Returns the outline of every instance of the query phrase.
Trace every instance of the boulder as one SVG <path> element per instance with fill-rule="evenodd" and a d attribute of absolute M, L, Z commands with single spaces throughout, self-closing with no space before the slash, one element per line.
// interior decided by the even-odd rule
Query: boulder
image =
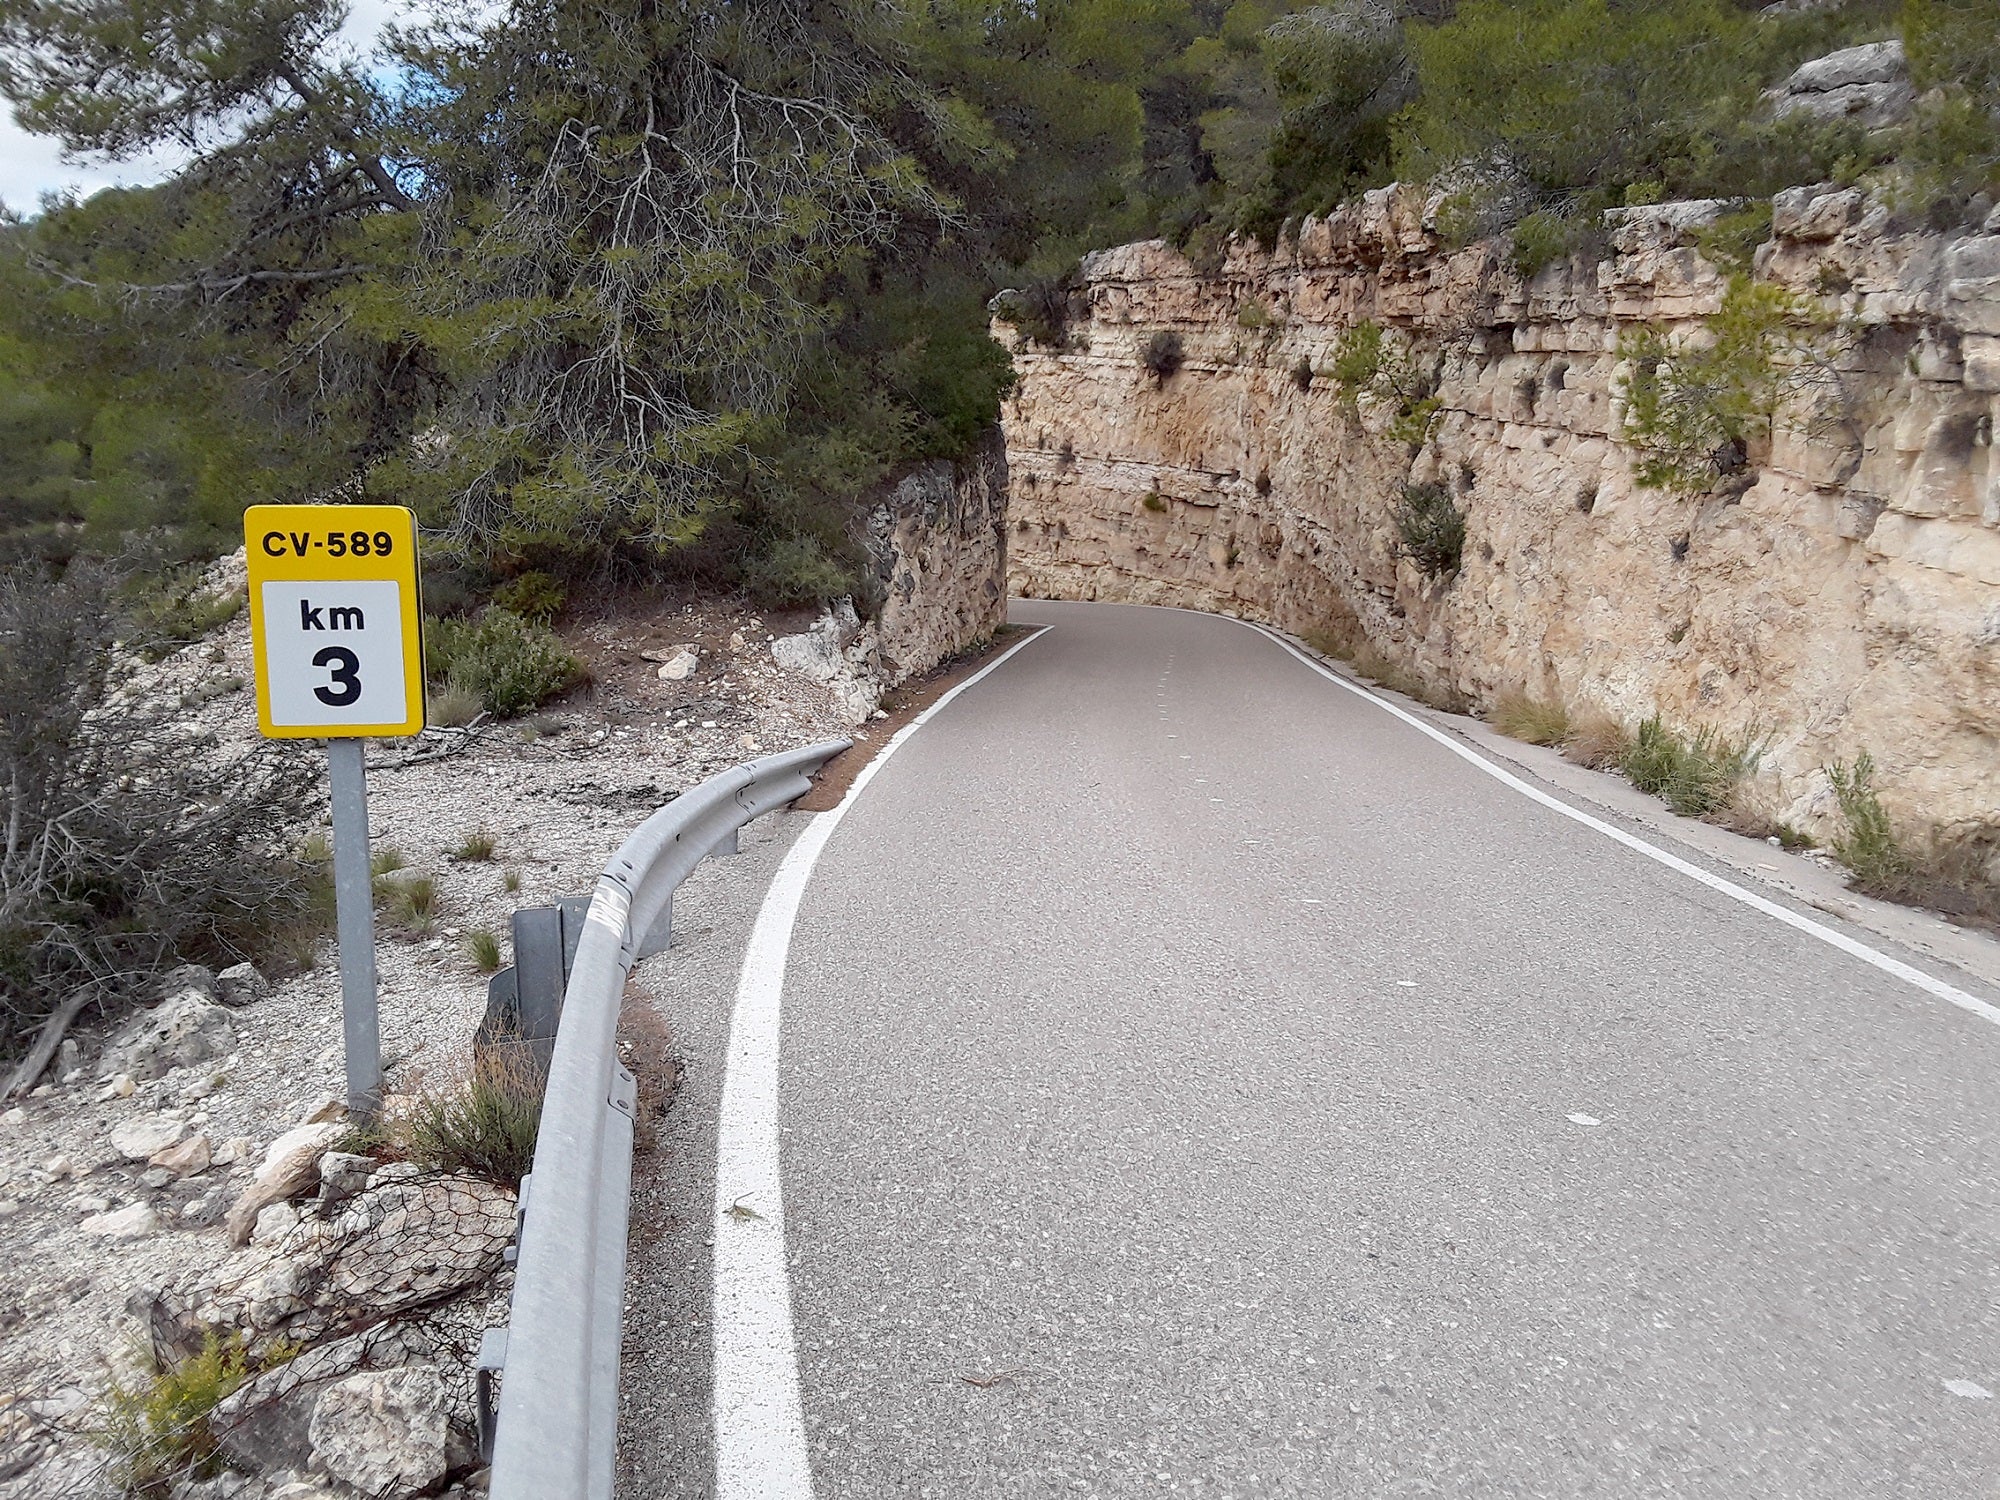
<path fill-rule="evenodd" d="M 428 1489 L 446 1474 L 448 1425 L 444 1384 L 437 1370 L 424 1364 L 388 1370 L 357 1373 L 325 1389 L 314 1404 L 308 1430 L 315 1466 L 377 1500 L 402 1500 Z"/>
<path fill-rule="evenodd" d="M 319 1159 L 348 1128 L 332 1121 L 298 1126 L 274 1139 L 252 1181 L 228 1213 L 228 1226 L 233 1244 L 246 1244 L 263 1208 L 307 1191 L 317 1183 Z"/>
<path fill-rule="evenodd" d="M 259 1212 L 253 1226 L 250 1238 L 253 1245 L 275 1245 L 280 1243 L 299 1225 L 301 1214 L 290 1202 L 273 1202 L 265 1205 Z"/>
<path fill-rule="evenodd" d="M 213 1002 L 219 998 L 218 976 L 204 965 L 190 964 L 176 967 L 160 977 L 155 992 L 163 999 L 172 999 L 188 993 L 199 994 L 203 999 Z"/>
<path fill-rule="evenodd" d="M 111 1144 L 126 1161 L 146 1161 L 181 1142 L 188 1135 L 188 1127 L 182 1121 L 159 1115 L 147 1115 L 121 1121 L 112 1127 L 110 1134 Z"/>
<path fill-rule="evenodd" d="M 1777 118 L 1797 115 L 1823 120 L 1853 119 L 1871 129 L 1899 123 L 1910 116 L 1915 100 L 1901 41 L 1893 40 L 1843 49 L 1803 64 L 1770 96 Z"/>
<path fill-rule="evenodd" d="M 829 686 L 851 723 L 863 722 L 878 704 L 884 687 L 873 669 L 880 652 L 871 646 L 872 634 L 865 635 L 851 599 L 843 598 L 823 612 L 806 632 L 776 638 L 771 644 L 772 657 L 780 667 Z"/>
<path fill-rule="evenodd" d="M 471 1176 L 432 1176 L 398 1163 L 371 1174 L 366 1188 L 331 1219 L 304 1218 L 280 1240 L 197 1271 L 155 1294 L 148 1319 L 158 1356 L 168 1360 L 199 1349 L 208 1332 L 236 1330 L 260 1349 L 285 1340 L 311 1343 L 329 1332 L 426 1310 L 478 1285 L 500 1267 L 514 1230 L 514 1194 Z"/>
<path fill-rule="evenodd" d="M 167 1170 L 175 1179 L 192 1176 L 207 1170 L 211 1162 L 211 1145 L 205 1134 L 195 1134 L 155 1152 L 148 1160 L 152 1167 Z"/>
<path fill-rule="evenodd" d="M 132 1240 L 148 1236 L 159 1229 L 160 1221 L 154 1210 L 144 1203 L 136 1203 L 121 1209 L 95 1215 L 83 1220 L 79 1226 L 83 1233 L 117 1241 Z"/>
<path fill-rule="evenodd" d="M 698 655 L 691 648 L 682 648 L 659 666 L 658 676 L 661 680 L 674 681 L 686 680 L 692 676 L 698 664 Z"/>
<path fill-rule="evenodd" d="M 237 1044 L 228 1010 L 192 987 L 135 1016 L 113 1036 L 100 1061 L 101 1074 L 124 1075 L 141 1082 L 159 1078 L 176 1067 L 191 1067 L 206 1060 L 227 1055 Z"/>
<path fill-rule="evenodd" d="M 253 1377 L 217 1405 L 210 1423 L 225 1458 L 239 1466 L 263 1473 L 306 1467 L 313 1454 L 308 1424 L 321 1393 L 358 1372 L 388 1370 L 416 1362 L 443 1359 L 462 1366 L 470 1359 L 469 1351 L 420 1320 L 376 1323 L 360 1332 L 316 1346 Z"/>
<path fill-rule="evenodd" d="M 315 1209 L 321 1217 L 329 1217 L 365 1190 L 377 1164 L 372 1158 L 359 1154 L 329 1151 L 319 1162 L 320 1188 Z"/>
<path fill-rule="evenodd" d="M 263 1001 L 270 996 L 270 987 L 268 982 L 256 967 L 247 961 L 222 970 L 217 979 L 220 1002 L 226 1006 L 238 1008 Z"/>

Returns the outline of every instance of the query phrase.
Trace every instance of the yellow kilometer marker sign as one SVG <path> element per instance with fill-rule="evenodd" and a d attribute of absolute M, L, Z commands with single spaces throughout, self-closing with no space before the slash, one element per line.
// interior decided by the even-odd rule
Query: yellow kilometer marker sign
<path fill-rule="evenodd" d="M 406 507 L 379 505 L 260 505 L 245 511 L 245 528 L 256 694 L 262 733 L 276 739 L 415 736 L 424 726 L 424 688 L 415 517 Z"/>
<path fill-rule="evenodd" d="M 382 1084 L 366 788 L 364 737 L 413 736 L 424 728 L 424 684 L 415 518 L 406 507 L 369 505 L 265 505 L 244 512 L 256 693 L 261 731 L 273 738 L 322 738 L 327 741 L 337 928 L 342 982 L 348 1111 L 357 1121 L 373 1117 L 379 1106 Z"/>

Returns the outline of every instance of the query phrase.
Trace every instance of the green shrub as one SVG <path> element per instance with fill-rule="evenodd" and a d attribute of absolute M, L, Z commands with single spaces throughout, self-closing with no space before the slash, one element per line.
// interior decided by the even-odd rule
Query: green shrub
<path fill-rule="evenodd" d="M 1180 334 L 1173 330 L 1159 330 L 1150 335 L 1142 345 L 1140 352 L 1140 364 L 1162 384 L 1173 376 L 1183 367 L 1185 360 L 1184 346 Z"/>
<path fill-rule="evenodd" d="M 1068 328 L 1075 278 L 1072 270 L 1061 274 L 1032 280 L 1024 287 L 1009 292 L 999 299 L 995 311 L 1002 320 L 1010 322 L 1032 341 L 1052 350 L 1064 350 L 1069 344 Z"/>
<path fill-rule="evenodd" d="M 104 1394 L 97 1440 L 112 1453 L 112 1477 L 128 1494 L 163 1497 L 177 1480 L 209 1478 L 220 1470 L 219 1441 L 209 1419 L 217 1406 L 263 1366 L 250 1358 L 239 1333 L 225 1340 L 210 1330 L 199 1353 L 165 1368 L 153 1368 L 134 1383 L 113 1383 Z"/>
<path fill-rule="evenodd" d="M 1276 321 L 1270 308 L 1260 300 L 1248 299 L 1238 306 L 1236 317 L 1237 324 L 1245 330 L 1258 331 L 1271 329 Z"/>
<path fill-rule="evenodd" d="M 1397 174 L 1416 181 L 1463 163 L 1504 161 L 1521 180 L 1521 197 L 1548 217 L 1587 228 L 1605 208 L 1682 198 L 1768 194 L 1791 183 L 1824 180 L 1868 145 L 1859 128 L 1802 119 L 1775 121 L 1758 96 L 1804 58 L 1842 43 L 1853 24 L 1840 18 L 1759 16 L 1728 0 L 1464 0 L 1443 24 L 1408 28 L 1422 81 L 1422 94 L 1398 121 L 1395 145 Z M 1555 238 L 1543 224 L 1528 237 L 1542 254 L 1552 250 Z"/>
<path fill-rule="evenodd" d="M 511 578 L 494 590 L 492 602 L 499 607 L 533 622 L 548 625 L 561 612 L 567 601 L 566 591 L 562 584 L 545 572 L 528 571 Z"/>
<path fill-rule="evenodd" d="M 376 889 L 391 920 L 408 933 L 420 936 L 432 931 L 440 906 L 440 893 L 435 877 L 420 874 L 397 880 L 377 882 Z"/>
<path fill-rule="evenodd" d="M 504 609 L 489 607 L 474 620 L 432 620 L 426 623 L 427 670 L 432 679 L 478 694 L 488 711 L 502 718 L 516 717 L 569 690 L 585 678 L 584 667 L 553 632 Z"/>
<path fill-rule="evenodd" d="M 1544 209 L 1528 213 L 1512 229 L 1508 260 L 1516 272 L 1525 278 L 1531 278 L 1547 266 L 1567 256 L 1570 251 L 1573 232 L 1570 221 Z"/>
<path fill-rule="evenodd" d="M 1875 764 L 1870 753 L 1863 751 L 1852 764 L 1836 762 L 1826 769 L 1847 830 L 1833 841 L 1833 854 L 1852 872 L 1856 885 L 1865 890 L 1892 890 L 1909 870 L 1911 862 L 1898 840 L 1873 785 Z"/>
<path fill-rule="evenodd" d="M 1342 399 L 1351 405 L 1364 390 L 1372 388 L 1382 369 L 1383 353 L 1383 329 L 1372 320 L 1362 322 L 1343 332 L 1336 348 L 1330 371 L 1339 388 Z"/>
<path fill-rule="evenodd" d="M 1427 577 L 1438 578 L 1455 573 L 1460 566 L 1466 534 L 1466 516 L 1454 502 L 1447 486 L 1437 483 L 1405 484 L 1394 517 L 1399 553 L 1413 561 Z"/>
<path fill-rule="evenodd" d="M 1703 728 L 1690 740 L 1674 734 L 1656 714 L 1643 721 L 1622 755 L 1619 768 L 1637 788 L 1662 799 L 1679 816 L 1699 817 L 1723 811 L 1733 802 L 1739 782 L 1755 765 L 1761 754 L 1753 734 L 1733 743 L 1724 741 L 1713 729 Z"/>
<path fill-rule="evenodd" d="M 792 608 L 813 606 L 856 592 L 854 575 L 834 556 L 817 536 L 805 535 L 778 537 L 757 548 L 744 560 L 741 571 L 743 587 L 755 602 L 766 608 Z"/>
<path fill-rule="evenodd" d="M 132 610 L 139 649 L 148 660 L 156 660 L 206 635 L 235 618 L 245 603 L 244 591 L 234 589 L 212 589 L 204 586 L 205 570 L 197 564 L 169 572 L 140 594 Z"/>
<path fill-rule="evenodd" d="M 1696 234 L 1696 245 L 1702 256 L 1713 264 L 1737 274 L 1749 273 L 1756 249 L 1770 238 L 1773 224 L 1773 204 L 1769 198 L 1761 198 L 1746 206 L 1722 214 Z"/>
<path fill-rule="evenodd" d="M 458 1087 L 422 1093 L 390 1125 L 399 1154 L 408 1160 L 442 1172 L 469 1172 L 514 1189 L 532 1165 L 543 1100 L 542 1082 L 526 1047 L 504 1044 L 486 1051 Z"/>
<path fill-rule="evenodd" d="M 442 728 L 454 728 L 468 726 L 484 711 L 485 705 L 480 694 L 459 683 L 427 684 L 427 724 Z"/>
<path fill-rule="evenodd" d="M 1148 511 L 1158 513 L 1164 513 L 1168 508 L 1158 489 L 1149 489 L 1142 498 L 1142 505 Z"/>

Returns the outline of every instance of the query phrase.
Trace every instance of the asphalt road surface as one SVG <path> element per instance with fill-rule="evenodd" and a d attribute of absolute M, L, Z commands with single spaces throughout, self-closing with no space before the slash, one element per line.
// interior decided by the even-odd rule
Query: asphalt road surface
<path fill-rule="evenodd" d="M 1015 619 L 1055 626 L 947 707 L 882 767 L 830 838 L 802 901 L 784 996 L 781 1103 L 784 1224 L 814 1493 L 822 1497 L 1170 1496 L 1983 1497 L 2000 1495 L 2000 1369 L 2000 1029 L 1532 802 L 1240 624 L 1184 612 L 1017 603 Z"/>

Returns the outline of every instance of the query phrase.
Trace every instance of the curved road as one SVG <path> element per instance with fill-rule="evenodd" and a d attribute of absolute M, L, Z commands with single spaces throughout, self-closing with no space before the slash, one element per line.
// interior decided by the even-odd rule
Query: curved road
<path fill-rule="evenodd" d="M 1999 1486 L 2000 1367 L 2000 1029 L 1538 805 L 1239 623 L 1177 611 L 1017 602 L 1015 619 L 1055 626 L 945 708 L 885 764 L 830 837 L 800 906 L 784 994 L 781 1106 L 784 1228 L 813 1491 L 825 1500 L 931 1496 L 1996 1496 Z M 662 1211 L 704 1223 L 714 1166 L 696 1154 Z M 683 1388 L 706 1387 L 700 1305 L 673 1341 Z"/>

